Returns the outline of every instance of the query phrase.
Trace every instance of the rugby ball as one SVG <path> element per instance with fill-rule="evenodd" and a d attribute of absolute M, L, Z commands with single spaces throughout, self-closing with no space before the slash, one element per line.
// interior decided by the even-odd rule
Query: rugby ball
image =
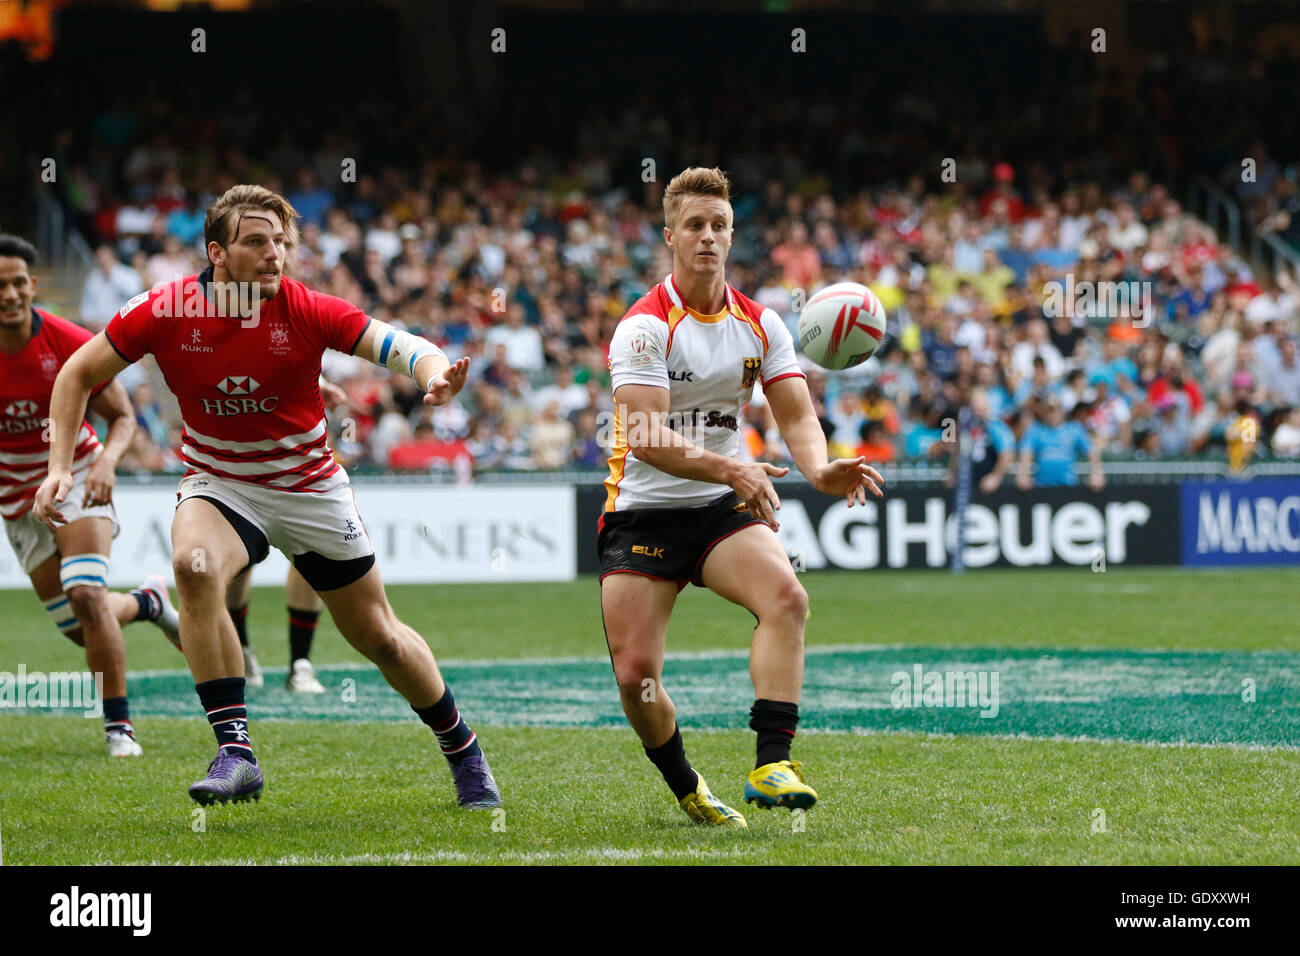
<path fill-rule="evenodd" d="M 814 363 L 829 370 L 840 370 L 855 366 L 871 357 L 882 343 L 886 328 L 886 313 L 878 297 L 866 287 L 858 283 L 842 282 L 824 288 L 810 298 L 801 312 L 797 328 L 799 349 Z"/>

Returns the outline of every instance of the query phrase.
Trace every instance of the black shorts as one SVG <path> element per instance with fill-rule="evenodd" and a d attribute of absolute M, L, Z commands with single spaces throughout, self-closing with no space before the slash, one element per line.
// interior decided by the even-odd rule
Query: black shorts
<path fill-rule="evenodd" d="M 676 582 L 680 591 L 688 582 L 703 586 L 700 576 L 705 560 L 717 544 L 746 527 L 764 522 L 751 514 L 747 505 L 732 491 L 703 506 L 679 508 L 640 508 L 602 513 L 598 523 L 598 550 L 601 578 L 614 573 L 633 573 Z"/>

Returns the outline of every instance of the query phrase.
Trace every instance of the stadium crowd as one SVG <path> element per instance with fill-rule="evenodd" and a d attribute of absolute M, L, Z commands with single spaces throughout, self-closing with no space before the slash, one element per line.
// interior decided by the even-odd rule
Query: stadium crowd
<path fill-rule="evenodd" d="M 811 168 L 784 143 L 769 156 L 748 137 L 722 160 L 735 181 L 736 229 L 727 273 L 730 283 L 780 313 L 794 332 L 800 303 L 827 282 L 856 281 L 872 287 L 889 312 L 889 335 L 877 356 L 849 372 L 831 374 L 805 366 L 834 453 L 883 462 L 938 459 L 951 450 L 956 411 L 977 395 L 997 431 L 1023 452 L 1150 459 L 1226 454 L 1236 469 L 1259 457 L 1300 457 L 1300 367 L 1296 355 L 1298 285 L 1291 273 L 1260 278 L 1162 185 L 1140 171 L 1122 175 L 1097 163 L 1014 166 L 965 150 L 945 177 L 943 167 L 856 184 Z M 78 165 L 64 201 L 99 245 L 81 304 L 81 322 L 99 328 L 134 292 L 202 267 L 202 213 L 211 199 L 236 181 L 259 182 L 285 193 L 301 215 L 301 241 L 293 252 L 289 274 L 473 359 L 471 383 L 454 404 L 434 411 L 410 385 L 357 359 L 330 353 L 323 375 L 342 389 L 330 410 L 336 450 L 349 464 L 392 469 L 446 468 L 465 480 L 478 471 L 601 468 L 609 436 L 608 343 L 620 315 L 671 268 L 661 229 L 660 189 L 676 167 L 646 178 L 610 158 L 636 149 L 628 134 L 607 152 L 579 133 L 568 156 L 535 148 L 504 169 L 464 161 L 362 164 L 348 181 L 343 146 L 326 135 L 320 149 L 304 150 L 287 133 L 256 158 L 235 148 L 215 157 L 202 139 L 192 148 L 117 102 L 90 123 L 107 163 Z M 158 380 L 143 366 L 126 373 L 142 425 L 128 465 L 142 469 L 177 468 L 178 425 Z M 777 461 L 787 457 L 759 397 L 746 413 L 744 453 Z M 849 128 L 834 153 L 841 167 L 868 153 Z M 1062 440 L 1024 441 L 1035 421 Z M 621 130 L 655 128 L 625 116 Z M 239 116 L 216 120 L 225 136 Z"/>

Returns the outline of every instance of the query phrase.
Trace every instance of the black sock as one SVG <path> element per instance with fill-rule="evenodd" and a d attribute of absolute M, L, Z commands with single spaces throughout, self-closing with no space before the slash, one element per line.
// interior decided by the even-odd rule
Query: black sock
<path fill-rule="evenodd" d="M 449 687 L 445 687 L 443 698 L 433 705 L 423 709 L 412 707 L 421 720 L 433 730 L 443 753 L 450 764 L 457 765 L 472 756 L 481 756 L 482 752 L 475 734 L 460 715 Z"/>
<path fill-rule="evenodd" d="M 750 727 L 757 732 L 757 757 L 756 768 L 772 763 L 790 759 L 790 751 L 798 718 L 798 705 L 793 703 L 762 699 L 756 699 L 750 711 Z"/>
<path fill-rule="evenodd" d="M 161 603 L 156 595 L 151 591 L 136 588 L 130 591 L 130 595 L 135 598 L 138 604 L 138 612 L 133 621 L 156 621 L 161 611 Z"/>
<path fill-rule="evenodd" d="M 290 663 L 296 660 L 309 658 L 314 635 L 317 625 L 320 612 L 296 609 L 288 607 L 289 629 Z"/>
<path fill-rule="evenodd" d="M 238 608 L 229 610 L 230 616 L 235 626 L 241 647 L 248 647 L 247 622 L 248 605 L 246 604 Z"/>
<path fill-rule="evenodd" d="M 122 697 L 103 699 L 103 712 L 104 728 L 106 735 L 114 733 L 124 733 L 134 739 L 133 728 L 129 718 L 128 697 Z"/>
<path fill-rule="evenodd" d="M 691 766 L 685 754 L 684 747 L 679 727 L 675 726 L 673 734 L 666 743 L 654 748 L 643 748 L 647 756 L 660 772 L 678 801 L 696 790 L 698 785 L 698 775 Z"/>
<path fill-rule="evenodd" d="M 256 762 L 248 730 L 247 711 L 245 703 L 245 680 L 242 676 L 218 679 L 196 684 L 195 688 L 217 740 L 219 748 L 236 754 L 251 762 Z"/>

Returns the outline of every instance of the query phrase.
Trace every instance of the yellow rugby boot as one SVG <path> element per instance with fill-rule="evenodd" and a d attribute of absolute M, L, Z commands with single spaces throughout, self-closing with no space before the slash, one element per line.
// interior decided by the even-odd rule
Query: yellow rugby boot
<path fill-rule="evenodd" d="M 702 776 L 697 773 L 698 784 L 696 790 L 681 799 L 678 803 L 691 820 L 697 823 L 741 829 L 747 828 L 746 820 L 741 814 L 723 803 L 711 793 Z"/>
<path fill-rule="evenodd" d="M 791 809 L 806 809 L 812 807 L 818 798 L 816 792 L 804 782 L 801 762 L 784 760 L 762 766 L 750 772 L 746 780 L 745 793 L 746 802 L 752 803 L 764 808 L 783 807 Z"/>

